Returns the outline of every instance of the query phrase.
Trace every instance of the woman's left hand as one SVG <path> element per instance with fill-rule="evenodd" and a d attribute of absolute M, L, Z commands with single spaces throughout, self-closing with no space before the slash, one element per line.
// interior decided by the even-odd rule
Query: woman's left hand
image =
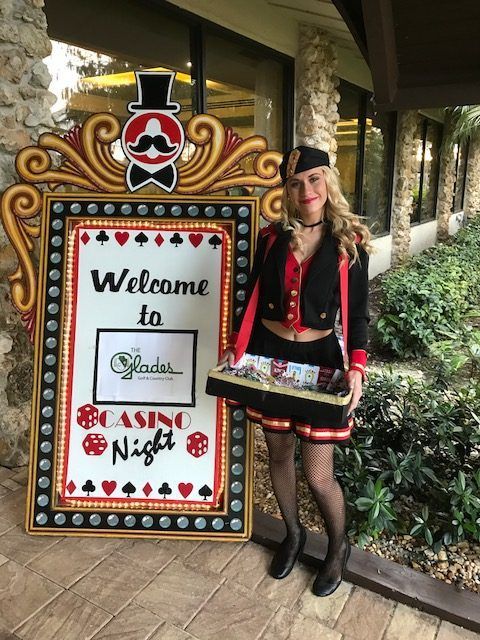
<path fill-rule="evenodd" d="M 359 371 L 355 370 L 350 370 L 345 373 L 345 378 L 347 382 L 349 388 L 353 390 L 352 396 L 348 411 L 349 414 L 354 411 L 358 404 L 363 392 L 362 389 L 362 375 Z"/>

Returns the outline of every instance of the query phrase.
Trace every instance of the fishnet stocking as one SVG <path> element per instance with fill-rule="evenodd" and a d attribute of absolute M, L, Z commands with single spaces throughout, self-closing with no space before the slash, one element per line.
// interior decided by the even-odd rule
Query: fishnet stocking
<path fill-rule="evenodd" d="M 324 520 L 328 536 L 328 552 L 322 568 L 322 573 L 327 578 L 335 579 L 340 578 L 346 545 L 345 530 L 345 502 L 342 489 L 334 475 L 334 444 L 318 444 L 307 442 L 302 442 L 302 456 L 304 473 Z"/>
<path fill-rule="evenodd" d="M 298 540 L 300 535 L 301 528 L 298 513 L 295 465 L 294 459 L 296 438 L 292 432 L 282 434 L 264 431 L 269 454 L 269 467 L 272 485 L 278 503 L 287 529 L 287 539 Z"/>

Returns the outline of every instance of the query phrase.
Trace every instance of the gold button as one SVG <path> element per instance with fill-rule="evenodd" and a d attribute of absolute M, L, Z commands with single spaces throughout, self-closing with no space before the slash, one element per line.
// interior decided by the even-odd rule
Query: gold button
<path fill-rule="evenodd" d="M 325 317 L 326 319 L 327 314 L 325 312 L 321 312 L 323 313 L 320 313 L 320 318 L 324 319 Z"/>
<path fill-rule="evenodd" d="M 291 290 L 290 295 L 293 297 L 297 296 L 298 292 L 297 290 Z"/>
<path fill-rule="evenodd" d="M 289 307 L 294 307 L 296 306 L 296 302 L 294 301 L 290 301 L 289 305 L 291 306 Z"/>
<path fill-rule="evenodd" d="M 269 304 L 268 302 L 268 306 L 271 310 L 272 309 L 274 308 L 274 304 L 270 302 Z"/>
<path fill-rule="evenodd" d="M 289 320 L 293 319 L 294 315 L 290 313 L 287 315 L 287 319 Z"/>

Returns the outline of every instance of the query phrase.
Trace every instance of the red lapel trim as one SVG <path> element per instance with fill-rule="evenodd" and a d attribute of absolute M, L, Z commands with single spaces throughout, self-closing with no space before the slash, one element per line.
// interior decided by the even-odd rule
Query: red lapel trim
<path fill-rule="evenodd" d="M 340 287 L 341 307 L 341 324 L 344 343 L 344 364 L 345 370 L 348 370 L 348 273 L 349 261 L 347 257 L 339 256 Z"/>

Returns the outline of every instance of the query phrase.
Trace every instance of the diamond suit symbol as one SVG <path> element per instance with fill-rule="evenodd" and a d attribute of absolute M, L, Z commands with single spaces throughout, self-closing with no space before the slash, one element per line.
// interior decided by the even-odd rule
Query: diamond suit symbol
<path fill-rule="evenodd" d="M 144 494 L 148 497 L 152 491 L 153 490 L 150 484 L 147 482 L 143 488 L 143 490 Z"/>

